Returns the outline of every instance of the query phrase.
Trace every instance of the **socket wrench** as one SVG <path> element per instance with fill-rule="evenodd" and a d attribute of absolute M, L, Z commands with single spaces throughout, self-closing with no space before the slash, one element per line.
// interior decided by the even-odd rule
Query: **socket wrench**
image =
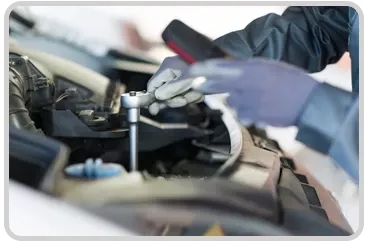
<path fill-rule="evenodd" d="M 136 171 L 138 168 L 138 125 L 140 118 L 140 108 L 149 106 L 151 104 L 156 100 L 154 94 L 149 92 L 141 91 L 131 91 L 121 95 L 121 106 L 127 110 L 127 118 L 129 125 L 129 142 L 130 152 L 129 150 L 130 156 L 130 171 Z"/>

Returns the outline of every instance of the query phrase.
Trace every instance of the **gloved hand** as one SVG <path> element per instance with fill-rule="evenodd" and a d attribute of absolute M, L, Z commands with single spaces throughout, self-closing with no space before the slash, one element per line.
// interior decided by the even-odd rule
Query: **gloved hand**
<path fill-rule="evenodd" d="M 172 85 L 170 83 L 181 75 L 183 71 L 187 69 L 190 66 L 178 56 L 172 56 L 174 57 L 169 57 L 164 60 L 158 70 L 149 81 L 147 85 L 147 91 L 155 94 L 157 100 L 158 101 L 149 106 L 149 110 L 152 115 L 156 115 L 160 110 L 166 107 L 172 107 L 170 108 L 180 107 L 184 106 L 190 103 L 201 102 L 204 97 L 201 93 L 191 90 L 191 82 L 186 82 L 182 80 L 179 82 Z"/>
<path fill-rule="evenodd" d="M 227 102 L 237 113 L 238 118 L 243 121 L 259 122 L 277 126 L 288 126 L 297 125 L 297 121 L 308 98 L 314 89 L 319 83 L 303 71 L 293 66 L 284 63 L 256 58 L 245 61 L 241 61 L 220 59 L 215 59 L 197 63 L 192 65 L 188 68 L 177 78 L 167 83 L 156 90 L 157 93 L 162 95 L 171 88 L 168 86 L 177 87 L 182 86 L 186 92 L 189 86 L 194 90 L 203 94 L 226 93 L 230 93 Z M 177 96 L 182 91 L 173 87 L 172 90 L 178 93 L 171 92 L 170 96 Z M 194 77 L 205 77 L 206 80 L 200 79 L 194 79 Z"/>

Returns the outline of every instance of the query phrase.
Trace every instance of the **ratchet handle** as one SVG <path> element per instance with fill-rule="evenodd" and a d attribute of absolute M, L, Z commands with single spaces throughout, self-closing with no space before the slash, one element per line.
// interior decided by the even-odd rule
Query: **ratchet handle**
<path fill-rule="evenodd" d="M 182 22 L 178 20 L 173 20 L 165 29 L 162 34 L 162 38 L 172 51 L 173 51 L 190 64 L 195 63 L 193 62 L 201 61 L 212 58 L 230 58 L 230 56 L 225 52 L 217 46 L 212 43 L 212 40 L 200 33 L 191 28 Z"/>

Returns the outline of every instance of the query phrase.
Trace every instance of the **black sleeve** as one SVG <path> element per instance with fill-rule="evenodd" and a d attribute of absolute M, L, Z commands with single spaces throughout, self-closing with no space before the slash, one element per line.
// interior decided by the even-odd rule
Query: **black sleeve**
<path fill-rule="evenodd" d="M 349 7 L 337 7 L 333 6 L 329 7 L 317 6 L 319 7 L 288 7 L 281 16 L 273 13 L 264 16 L 254 20 L 245 28 L 241 30 L 229 33 L 215 40 L 214 42 L 236 58 L 245 59 L 250 57 L 257 56 L 283 61 L 297 66 L 304 69 L 309 72 L 317 72 L 323 70 L 326 65 L 336 63 L 348 49 L 349 29 Z"/>

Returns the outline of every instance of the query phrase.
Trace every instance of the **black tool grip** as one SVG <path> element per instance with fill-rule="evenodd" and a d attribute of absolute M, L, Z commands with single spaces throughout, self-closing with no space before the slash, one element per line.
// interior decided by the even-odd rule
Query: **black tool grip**
<path fill-rule="evenodd" d="M 212 40 L 200 33 L 194 30 L 182 22 L 178 20 L 173 20 L 165 29 L 162 34 L 162 37 L 166 44 L 177 54 L 187 62 L 191 64 L 198 61 L 202 61 L 206 59 L 213 58 L 224 58 L 230 56 L 227 54 L 217 46 L 212 43 Z"/>

